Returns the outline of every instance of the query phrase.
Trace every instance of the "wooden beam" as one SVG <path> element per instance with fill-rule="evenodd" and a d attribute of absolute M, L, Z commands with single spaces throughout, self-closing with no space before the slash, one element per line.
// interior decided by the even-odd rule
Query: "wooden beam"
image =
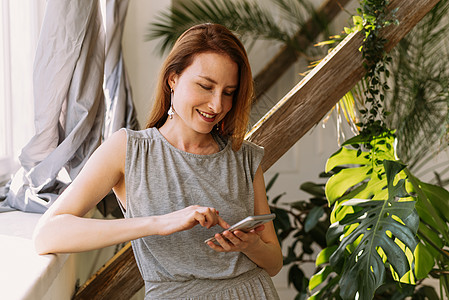
<path fill-rule="evenodd" d="M 255 97 L 256 101 L 272 86 L 276 83 L 276 82 L 289 68 L 294 63 L 295 63 L 301 54 L 291 46 L 286 45 L 282 47 L 280 51 L 276 54 L 254 78 L 255 92 Z M 344 6 L 352 0 L 325 0 L 319 8 L 314 16 L 312 16 L 294 36 L 294 42 L 303 49 L 307 49 L 323 30 L 323 24 L 327 25 L 342 11 Z"/>
<path fill-rule="evenodd" d="M 324 116 L 365 74 L 361 52 L 358 50 L 362 42 L 362 34 L 358 32 L 350 35 L 343 41 L 316 67 L 284 97 L 257 123 L 247 135 L 247 139 L 265 148 L 265 156 L 262 162 L 262 167 L 265 172 L 306 133 L 321 120 Z M 384 30 L 383 35 L 388 41 L 385 47 L 388 52 L 433 8 L 440 0 L 393 0 L 390 5 L 389 10 L 397 8 L 396 17 L 400 22 L 398 26 L 393 25 L 388 27 Z"/>
<path fill-rule="evenodd" d="M 128 300 L 144 286 L 144 282 L 138 269 L 131 246 L 131 243 L 128 243 L 93 276 L 80 288 L 73 298 L 75 300 L 94 300 L 107 299 Z"/>

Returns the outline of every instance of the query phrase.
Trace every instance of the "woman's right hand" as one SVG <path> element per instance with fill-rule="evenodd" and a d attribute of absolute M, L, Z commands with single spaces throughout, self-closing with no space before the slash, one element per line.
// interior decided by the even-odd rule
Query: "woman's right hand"
<path fill-rule="evenodd" d="M 190 229 L 199 224 L 200 225 L 209 229 L 210 228 L 218 224 L 220 226 L 225 230 L 231 226 L 226 222 L 219 216 L 219 212 L 214 208 L 208 207 L 203 207 L 198 205 L 194 205 L 185 208 L 165 215 L 157 216 L 158 220 L 158 225 L 161 224 L 158 231 L 158 235 L 168 235 L 173 233 Z"/>

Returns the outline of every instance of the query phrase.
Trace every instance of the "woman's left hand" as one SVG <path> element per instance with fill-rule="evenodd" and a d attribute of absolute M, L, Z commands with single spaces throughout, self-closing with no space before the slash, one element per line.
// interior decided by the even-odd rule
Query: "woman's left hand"
<path fill-rule="evenodd" d="M 251 248 L 261 242 L 260 235 L 264 228 L 264 225 L 261 225 L 246 233 L 242 231 L 238 230 L 231 232 L 227 230 L 222 233 L 223 234 L 218 233 L 214 236 L 216 240 L 219 244 L 216 244 L 210 240 L 207 244 L 209 247 L 218 252 L 236 252 L 238 251 L 243 252 Z"/>

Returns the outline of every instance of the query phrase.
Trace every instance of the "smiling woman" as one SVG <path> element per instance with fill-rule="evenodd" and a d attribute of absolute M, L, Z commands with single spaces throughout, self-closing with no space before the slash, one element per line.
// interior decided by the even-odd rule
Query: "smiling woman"
<path fill-rule="evenodd" d="M 253 93 L 251 73 L 245 49 L 238 39 L 224 26 L 212 24 L 202 24 L 187 30 L 178 40 L 162 69 L 153 109 L 147 129 L 136 131 L 127 129 L 116 132 L 95 151 L 81 172 L 39 221 L 34 237 L 37 253 L 77 252 L 100 248 L 131 240 L 135 257 L 145 284 L 146 299 L 279 299 L 271 278 L 279 272 L 282 266 L 282 255 L 272 221 L 246 232 L 226 230 L 230 225 L 250 215 L 270 214 L 266 195 L 263 174 L 260 164 L 264 153 L 261 147 L 243 140 Z M 126 219 L 108 220 L 87 219 L 82 216 L 97 204 L 113 188 Z M 212 236 L 216 238 L 217 244 L 203 241 Z"/>
<path fill-rule="evenodd" d="M 226 66 L 233 63 L 237 65 L 237 83 L 234 79 L 226 78 L 229 82 L 220 87 L 224 95 L 232 93 L 232 107 L 227 115 L 223 119 L 218 129 L 220 135 L 228 137 L 233 141 L 233 149 L 236 150 L 240 148 L 244 136 L 247 130 L 249 114 L 253 93 L 252 75 L 247 56 L 242 43 L 233 35 L 224 35 L 224 27 L 216 25 L 212 27 L 207 24 L 192 27 L 179 37 L 173 49 L 168 56 L 163 66 L 157 87 L 155 100 L 151 114 L 147 123 L 147 128 L 154 127 L 160 128 L 165 122 L 167 118 L 166 112 L 171 107 L 171 86 L 169 80 L 185 71 L 187 67 L 191 66 L 192 62 L 198 55 L 208 53 L 221 58 Z M 196 74 L 199 86 L 208 89 L 216 88 L 215 75 L 201 74 Z M 207 65 L 209 74 L 214 66 L 217 67 L 216 61 L 209 66 L 210 60 L 206 62 L 206 57 L 203 64 L 205 73 Z"/>

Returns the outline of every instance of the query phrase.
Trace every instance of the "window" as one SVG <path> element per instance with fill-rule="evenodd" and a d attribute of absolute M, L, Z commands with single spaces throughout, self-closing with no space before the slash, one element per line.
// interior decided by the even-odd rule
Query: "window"
<path fill-rule="evenodd" d="M 45 8 L 45 0 L 2 0 L 0 4 L 0 118 L 0 181 L 7 179 L 18 167 L 18 158 L 21 149 L 34 133 L 33 116 L 33 100 L 32 77 L 34 55 L 37 44 L 40 27 Z"/>

